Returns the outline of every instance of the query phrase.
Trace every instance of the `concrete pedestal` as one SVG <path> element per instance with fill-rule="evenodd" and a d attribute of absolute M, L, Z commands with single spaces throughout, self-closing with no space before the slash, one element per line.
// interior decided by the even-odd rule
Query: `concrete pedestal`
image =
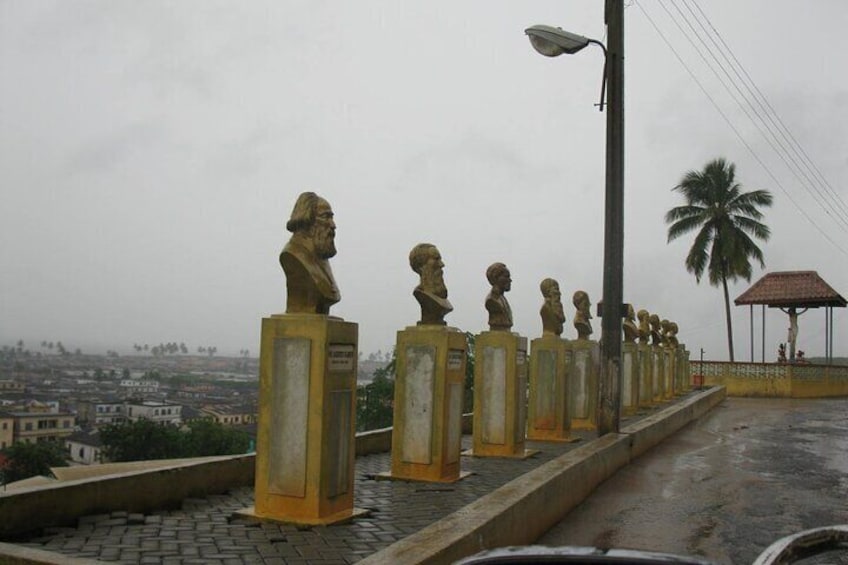
<path fill-rule="evenodd" d="M 650 344 L 638 344 L 639 363 L 640 367 L 639 376 L 639 407 L 649 407 L 654 405 L 653 398 L 653 365 L 652 350 Z"/>
<path fill-rule="evenodd" d="M 691 386 L 691 382 L 688 375 L 689 361 L 689 351 L 686 350 L 686 346 L 682 343 L 678 343 L 677 349 L 676 370 L 676 381 L 677 383 L 676 390 L 678 394 L 684 394 L 690 390 Z"/>
<path fill-rule="evenodd" d="M 587 340 L 575 340 L 568 342 L 568 346 L 572 353 L 572 365 L 569 372 L 570 380 L 570 412 L 572 429 L 593 430 L 597 428 L 598 385 L 600 356 L 599 344 L 595 341 Z"/>
<path fill-rule="evenodd" d="M 665 366 L 664 347 L 657 345 L 651 345 L 652 357 L 653 392 L 652 399 L 654 403 L 661 403 L 665 397 Z"/>
<path fill-rule="evenodd" d="M 423 325 L 406 328 L 397 334 L 397 367 L 395 384 L 391 472 L 380 474 L 381 478 L 451 483 L 469 474 L 460 471 L 463 401 L 467 346 L 465 334 L 457 329 L 443 326 Z"/>
<path fill-rule="evenodd" d="M 475 347 L 473 448 L 469 455 L 496 457 L 526 457 L 534 453 L 525 449 L 527 377 L 528 370 L 527 353 L 527 339 L 517 334 L 503 331 L 486 331 L 476 337 Z"/>
<path fill-rule="evenodd" d="M 358 347 L 358 325 L 334 317 L 312 314 L 284 314 L 262 319 L 260 362 L 260 387 L 255 480 L 255 506 L 236 514 L 250 519 L 310 525 L 323 525 L 347 521 L 365 511 L 354 509 L 355 408 Z"/>
<path fill-rule="evenodd" d="M 641 367 L 639 360 L 638 344 L 626 342 L 622 344 L 622 365 L 621 369 L 622 375 L 621 406 L 621 412 L 625 415 L 632 415 L 636 413 L 639 403 L 639 388 L 640 380 L 639 375 Z"/>
<path fill-rule="evenodd" d="M 676 356 L 676 348 L 667 346 L 663 349 L 664 363 L 664 400 L 672 399 L 675 395 L 675 388 L 676 384 L 675 380 Z"/>
<path fill-rule="evenodd" d="M 532 340 L 531 345 L 530 372 L 530 388 L 528 410 L 527 438 L 532 440 L 565 442 L 578 441 L 570 432 L 571 426 L 568 403 L 568 370 L 571 365 L 572 353 L 564 339 L 554 335 L 548 335 Z"/>

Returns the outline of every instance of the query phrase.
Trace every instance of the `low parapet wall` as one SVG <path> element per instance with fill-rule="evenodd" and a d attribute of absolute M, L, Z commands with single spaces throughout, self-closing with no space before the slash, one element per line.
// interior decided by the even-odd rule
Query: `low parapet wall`
<path fill-rule="evenodd" d="M 708 362 L 692 361 L 690 364 L 692 375 L 703 375 L 704 385 L 725 386 L 728 396 L 791 398 L 811 398 L 848 396 L 848 366 L 802 364 L 754 363 L 734 362 Z"/>
<path fill-rule="evenodd" d="M 119 510 L 144 513 L 152 510 L 178 507 L 183 499 L 224 492 L 232 488 L 254 485 L 255 454 L 161 461 L 119 463 L 62 469 L 68 471 L 66 480 L 53 481 L 35 486 L 25 486 L 0 492 L 0 539 L 9 539 L 47 527 L 75 524 L 78 517 Z M 356 434 L 356 456 L 391 451 L 392 427 Z M 466 434 L 471 430 L 472 414 L 464 414 L 463 428 Z"/>
<path fill-rule="evenodd" d="M 497 489 L 473 503 L 359 562 L 364 565 L 406 563 L 435 565 L 452 562 L 483 550 L 512 545 L 526 545 L 534 542 L 588 496 L 598 485 L 634 458 L 710 410 L 726 397 L 725 388 L 715 387 L 687 399 L 635 424 L 625 427 L 617 434 L 609 434 L 556 458 Z"/>

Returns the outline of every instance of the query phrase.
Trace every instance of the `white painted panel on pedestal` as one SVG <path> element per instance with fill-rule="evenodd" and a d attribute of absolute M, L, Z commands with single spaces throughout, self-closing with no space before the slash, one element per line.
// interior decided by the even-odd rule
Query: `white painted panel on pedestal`
<path fill-rule="evenodd" d="M 329 404 L 326 408 L 332 416 L 325 443 L 326 464 L 322 466 L 326 477 L 325 490 L 329 499 L 347 493 L 351 482 L 352 470 L 350 460 L 350 454 L 353 447 L 351 439 L 352 431 L 352 391 L 344 389 L 330 391 Z"/>
<path fill-rule="evenodd" d="M 516 420 L 514 430 L 514 442 L 519 444 L 525 441 L 526 433 L 527 411 L 527 379 L 526 374 L 521 376 L 516 381 L 518 390 L 517 391 L 516 400 L 517 404 L 516 409 Z"/>
<path fill-rule="evenodd" d="M 580 349 L 575 351 L 573 364 L 574 370 L 572 390 L 573 390 L 572 418 L 581 419 L 588 419 L 590 416 L 589 411 L 588 380 L 590 372 L 590 366 L 591 360 L 590 351 L 585 349 Z"/>
<path fill-rule="evenodd" d="M 448 386 L 448 400 L 447 439 L 446 452 L 444 458 L 446 463 L 455 463 L 459 461 L 461 450 L 462 422 L 462 412 L 463 384 L 459 383 L 453 383 Z"/>
<path fill-rule="evenodd" d="M 408 463 L 432 464 L 433 399 L 434 395 L 435 365 L 435 347 L 426 345 L 413 345 L 406 348 L 406 359 L 403 406 L 404 422 L 404 433 L 401 439 L 401 460 Z"/>
<path fill-rule="evenodd" d="M 634 368 L 635 360 L 634 351 L 627 349 L 623 351 L 623 368 L 622 381 L 621 402 L 623 407 L 632 407 L 634 404 L 634 400 L 632 397 L 632 393 L 634 373 Z"/>
<path fill-rule="evenodd" d="M 506 348 L 485 346 L 483 350 L 483 377 L 481 401 L 482 438 L 484 443 L 504 445 L 505 441 L 506 431 L 505 407 L 506 391 Z"/>
<path fill-rule="evenodd" d="M 299 497 L 305 497 L 307 462 L 307 424 L 309 400 L 310 340 L 306 338 L 275 338 L 273 344 L 273 353 L 271 393 L 271 418 L 269 434 L 268 473 L 269 480 L 268 489 L 270 493 Z"/>
<path fill-rule="evenodd" d="M 557 352 L 549 349 L 540 349 L 538 353 L 534 352 L 537 356 L 534 395 L 534 420 L 531 427 L 536 429 L 553 430 L 556 426 L 556 382 Z"/>

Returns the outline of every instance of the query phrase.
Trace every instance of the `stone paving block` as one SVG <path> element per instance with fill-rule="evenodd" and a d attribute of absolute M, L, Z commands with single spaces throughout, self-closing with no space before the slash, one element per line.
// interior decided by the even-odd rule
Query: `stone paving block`
<path fill-rule="evenodd" d="M 142 539 L 140 545 L 140 549 L 143 551 L 157 551 L 160 547 L 160 543 L 158 539 Z"/>
<path fill-rule="evenodd" d="M 98 526 L 125 526 L 127 522 L 126 517 L 116 517 L 112 518 L 98 522 Z"/>
<path fill-rule="evenodd" d="M 199 547 L 192 545 L 182 545 L 179 550 L 181 555 L 187 557 L 193 557 L 199 555 Z"/>
<path fill-rule="evenodd" d="M 135 550 L 122 550 L 120 554 L 120 560 L 127 562 L 137 562 L 140 558 L 141 555 L 139 551 Z"/>
<path fill-rule="evenodd" d="M 99 522 L 110 518 L 110 514 L 97 514 L 93 515 L 89 515 L 78 518 L 78 524 L 82 525 L 85 524 L 91 524 Z"/>

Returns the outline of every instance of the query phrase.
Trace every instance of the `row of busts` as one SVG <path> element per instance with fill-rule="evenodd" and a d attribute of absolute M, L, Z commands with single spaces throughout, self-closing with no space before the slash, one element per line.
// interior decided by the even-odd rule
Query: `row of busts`
<path fill-rule="evenodd" d="M 286 227 L 293 234 L 280 255 L 280 262 L 286 275 L 287 289 L 287 314 L 328 314 L 331 306 L 339 301 L 341 297 L 328 260 L 337 253 L 334 242 L 336 227 L 332 209 L 326 200 L 311 192 L 306 192 L 299 195 Z M 413 293 L 421 308 L 420 325 L 446 325 L 443 317 L 453 310 L 443 276 L 444 263 L 436 246 L 428 242 L 415 245 L 409 255 L 410 268 L 419 275 L 420 281 Z M 633 306 L 628 304 L 623 326 L 624 341 L 666 346 L 677 347 L 677 325 L 643 309 L 634 315 Z M 488 323 L 491 331 L 510 331 L 513 324 L 512 311 L 505 295 L 511 288 L 511 274 L 505 264 L 498 262 L 489 266 L 485 274 L 492 287 L 484 302 L 489 316 Z M 540 311 L 544 335 L 562 336 L 565 319 L 559 283 L 551 278 L 546 278 L 539 284 L 544 301 Z M 576 310 L 573 320 L 578 340 L 589 340 L 593 332 L 592 328 L 589 296 L 585 291 L 579 290 L 573 294 L 572 302 Z M 638 318 L 638 326 L 633 317 Z"/>
<path fill-rule="evenodd" d="M 418 325 L 445 325 L 444 316 L 453 309 L 447 299 L 448 294 L 443 277 L 443 263 L 438 249 L 433 244 L 423 243 L 414 247 L 409 256 L 411 268 L 420 276 L 420 282 L 413 292 L 421 307 L 421 318 Z M 642 309 L 635 315 L 633 305 L 626 304 L 627 313 L 622 324 L 624 341 L 671 347 L 677 347 L 678 325 Z M 492 288 L 484 301 L 489 316 L 488 323 L 490 331 L 510 331 L 513 324 L 511 308 L 505 295 L 511 288 L 511 273 L 505 264 L 498 262 L 489 266 L 485 274 Z M 562 302 L 559 283 L 555 279 L 547 278 L 539 283 L 543 301 L 540 311 L 544 335 L 562 336 L 566 319 Z M 578 340 L 589 340 L 593 331 L 591 323 L 591 304 L 588 293 L 578 289 L 572 296 L 572 303 L 575 308 L 573 323 Z"/>

